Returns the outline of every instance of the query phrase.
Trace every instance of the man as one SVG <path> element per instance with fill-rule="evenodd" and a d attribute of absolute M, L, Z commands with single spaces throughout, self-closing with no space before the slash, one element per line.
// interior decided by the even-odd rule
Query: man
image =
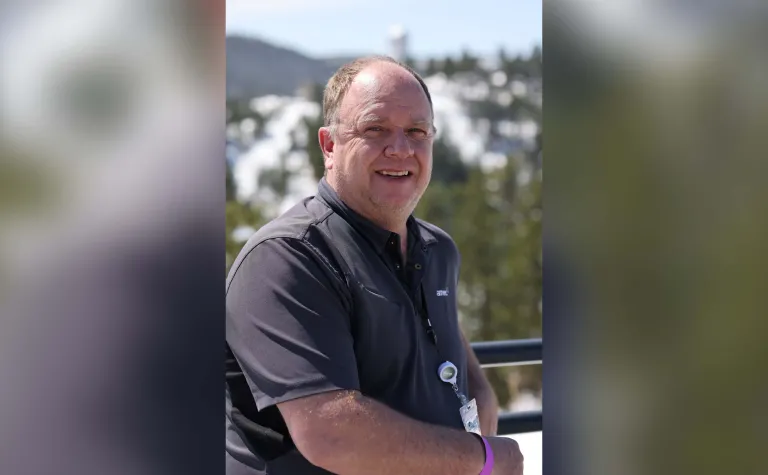
<path fill-rule="evenodd" d="M 227 279 L 227 470 L 229 474 L 405 474 L 434 475 L 522 474 L 522 455 L 513 439 L 495 437 L 498 403 L 458 325 L 456 295 L 460 257 L 452 238 L 435 226 L 411 217 L 431 178 L 434 130 L 431 97 L 422 79 L 411 69 L 387 57 L 368 57 L 343 66 L 328 82 L 323 100 L 325 126 L 317 131 L 327 170 L 317 193 L 259 230 L 244 246 Z M 484 440 L 468 432 L 478 420 L 467 410 L 475 399 Z M 437 370 L 445 361 L 455 370 L 440 376 Z"/>

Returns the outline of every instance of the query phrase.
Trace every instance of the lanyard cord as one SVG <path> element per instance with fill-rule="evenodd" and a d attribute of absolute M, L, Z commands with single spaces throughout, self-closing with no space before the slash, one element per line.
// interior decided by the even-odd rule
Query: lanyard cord
<path fill-rule="evenodd" d="M 423 325 L 426 331 L 428 336 L 435 346 L 440 355 L 439 347 L 437 341 L 437 336 L 432 325 L 427 313 L 426 302 L 426 296 L 424 292 L 423 284 L 420 284 L 421 300 L 421 308 L 418 313 L 422 320 Z"/>

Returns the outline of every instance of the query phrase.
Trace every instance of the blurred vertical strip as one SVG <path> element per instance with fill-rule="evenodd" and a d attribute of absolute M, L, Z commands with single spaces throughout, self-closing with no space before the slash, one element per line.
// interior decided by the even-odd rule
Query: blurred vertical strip
<path fill-rule="evenodd" d="M 765 369 L 768 362 L 768 293 L 768 187 L 764 184 L 768 171 L 768 53 L 768 3 L 733 0 L 728 2 L 593 2 L 576 0 L 545 2 L 545 126 L 547 137 L 545 240 L 559 253 L 545 252 L 545 278 L 577 291 L 579 304 L 566 309 L 546 287 L 544 301 L 545 379 L 545 474 L 677 474 L 768 473 L 764 452 L 768 444 L 768 380 Z M 570 465 L 548 461 L 575 446 Z M 573 327 L 569 344 L 553 348 L 556 336 Z M 570 279 L 556 279 L 566 262 Z M 552 417 L 556 406 L 568 417 Z M 556 444 L 546 438 L 555 432 Z"/>
<path fill-rule="evenodd" d="M 222 371 L 223 313 L 225 160 L 224 155 L 224 0 L 65 0 L 41 2 L 3 2 L 0 41 L 0 435 L 0 472 L 4 475 L 209 474 L 222 472 Z"/>

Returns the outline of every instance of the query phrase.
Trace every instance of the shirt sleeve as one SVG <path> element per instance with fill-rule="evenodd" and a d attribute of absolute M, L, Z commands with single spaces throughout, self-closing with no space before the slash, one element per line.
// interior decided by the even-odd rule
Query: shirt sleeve
<path fill-rule="evenodd" d="M 242 262 L 235 272 L 226 296 L 226 329 L 227 341 L 247 380 L 259 410 L 281 402 L 323 392 L 342 389 L 359 390 L 359 382 L 350 321 L 339 279 L 311 246 L 301 240 L 292 238 L 269 239 L 257 245 Z"/>

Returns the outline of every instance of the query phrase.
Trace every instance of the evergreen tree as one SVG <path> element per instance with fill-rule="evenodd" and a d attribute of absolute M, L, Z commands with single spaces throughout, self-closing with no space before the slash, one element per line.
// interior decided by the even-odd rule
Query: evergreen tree
<path fill-rule="evenodd" d="M 425 72 L 425 76 L 427 77 L 435 75 L 438 71 L 438 68 L 435 60 L 433 59 L 429 59 Z"/>
<path fill-rule="evenodd" d="M 406 56 L 403 61 L 404 64 L 417 71 L 419 71 L 418 70 L 415 59 L 414 58 L 410 56 Z"/>
<path fill-rule="evenodd" d="M 459 150 L 447 141 L 445 134 L 434 141 L 433 150 L 433 160 L 432 183 L 439 182 L 449 185 L 453 184 L 466 182 L 468 175 L 467 167 L 461 157 Z"/>
<path fill-rule="evenodd" d="M 235 201 L 228 201 L 225 206 L 225 252 L 226 272 L 228 272 L 237 255 L 243 246 L 244 242 L 235 239 L 234 231 L 243 227 L 257 230 L 266 222 L 258 208 L 247 203 L 242 203 Z"/>
<path fill-rule="evenodd" d="M 498 65 L 499 69 L 505 70 L 504 69 L 508 61 L 508 57 L 505 49 L 502 45 L 499 49 L 498 54 Z"/>
<path fill-rule="evenodd" d="M 447 56 L 442 66 L 443 73 L 448 77 L 452 76 L 457 72 L 457 68 L 452 58 Z"/>
<path fill-rule="evenodd" d="M 232 232 L 242 227 L 249 227 L 255 230 L 264 225 L 264 219 L 258 207 L 256 207 L 248 203 L 241 203 L 236 200 L 237 188 L 236 183 L 234 179 L 229 161 L 227 161 L 226 168 L 226 193 L 225 216 L 225 257 L 226 273 L 229 269 L 244 243 L 235 239 Z"/>
<path fill-rule="evenodd" d="M 452 235 L 462 255 L 460 286 L 469 297 L 468 301 L 459 301 L 462 323 L 472 341 L 528 338 L 541 335 L 541 217 L 540 174 L 535 175 L 526 186 L 518 187 L 518 160 L 510 160 L 505 169 L 487 173 L 475 166 L 468 167 L 467 181 L 448 183 L 438 181 L 432 184 L 420 202 L 416 215 L 436 224 Z M 524 381 L 533 381 L 527 385 L 536 388 L 540 379 L 540 366 L 520 369 L 512 368 L 490 369 L 487 374 L 502 405 L 507 405 L 517 389 L 509 386 L 509 376 L 513 373 L 522 374 Z"/>
<path fill-rule="evenodd" d="M 311 118 L 303 118 L 303 124 L 306 128 L 308 138 L 305 151 L 306 151 L 309 162 L 313 170 L 315 178 L 319 180 L 323 177 L 325 170 L 324 161 L 324 157 L 320 147 L 318 136 L 318 130 L 325 124 L 321 113 L 317 117 Z"/>
<path fill-rule="evenodd" d="M 457 66 L 457 70 L 465 72 L 469 72 L 478 70 L 479 59 L 471 54 L 468 49 L 463 49 L 461 57 Z"/>
<path fill-rule="evenodd" d="M 236 186 L 233 174 L 231 165 L 229 160 L 225 160 L 226 164 L 226 172 L 225 184 L 226 190 L 225 194 L 227 202 L 236 200 Z"/>

